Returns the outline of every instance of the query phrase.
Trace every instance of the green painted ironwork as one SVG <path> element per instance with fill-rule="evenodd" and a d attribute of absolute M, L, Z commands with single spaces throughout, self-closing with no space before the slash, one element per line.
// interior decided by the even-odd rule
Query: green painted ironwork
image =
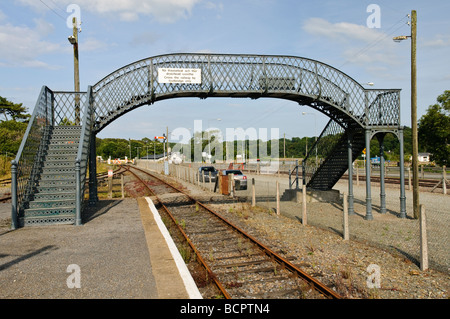
<path fill-rule="evenodd" d="M 403 132 L 400 123 L 400 89 L 367 89 L 346 74 L 322 62 L 300 57 L 263 55 L 201 54 L 186 54 L 180 53 L 152 57 L 135 62 L 113 72 L 89 88 L 87 92 L 55 92 L 43 87 L 19 151 L 12 165 L 13 184 L 12 189 L 13 198 L 12 211 L 13 228 L 26 223 L 25 211 L 31 216 L 30 223 L 81 223 L 81 212 L 84 204 L 88 163 L 90 168 L 90 202 L 96 202 L 95 161 L 95 135 L 117 118 L 143 105 L 152 104 L 160 100 L 181 97 L 197 97 L 202 99 L 210 97 L 275 98 L 290 100 L 316 109 L 329 117 L 330 121 L 316 142 L 303 164 L 303 175 L 310 188 L 331 189 L 364 146 L 365 132 Z M 159 80 L 160 69 L 200 69 L 201 79 L 198 83 L 165 83 Z M 319 159 L 313 160 L 314 148 L 318 149 Z"/>

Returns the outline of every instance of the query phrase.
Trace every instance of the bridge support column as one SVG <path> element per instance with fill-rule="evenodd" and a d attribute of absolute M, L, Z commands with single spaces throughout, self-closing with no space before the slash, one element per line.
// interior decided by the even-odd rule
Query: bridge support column
<path fill-rule="evenodd" d="M 403 132 L 403 128 L 402 128 L 398 130 L 398 137 L 400 145 L 400 218 L 406 218 L 406 204 L 405 187 L 404 166 L 404 145 Z"/>
<path fill-rule="evenodd" d="M 18 218 L 18 210 L 17 185 L 17 168 L 18 164 L 14 159 L 11 163 L 11 229 L 14 230 L 18 228 L 19 227 Z"/>
<path fill-rule="evenodd" d="M 95 133 L 91 133 L 90 148 L 89 153 L 90 151 L 89 158 L 89 205 L 95 205 L 98 201 L 97 185 L 96 170 L 96 135 Z"/>
<path fill-rule="evenodd" d="M 366 215 L 363 219 L 369 220 L 373 220 L 372 212 L 371 193 L 371 182 L 370 177 L 371 173 L 370 162 L 370 150 L 371 130 L 366 128 L 365 133 L 366 157 Z"/>
<path fill-rule="evenodd" d="M 387 133 L 381 133 L 376 136 L 378 137 L 377 138 L 379 143 L 380 153 L 380 213 L 382 214 L 386 213 L 386 203 L 385 184 L 385 173 L 384 166 L 385 168 L 384 147 L 384 138 L 386 134 Z"/>
<path fill-rule="evenodd" d="M 348 202 L 348 215 L 354 215 L 354 205 L 353 186 L 353 171 L 352 167 L 353 163 L 353 158 L 352 142 L 353 136 L 351 132 L 348 132 L 347 136 L 348 140 L 348 194 L 347 198 Z"/>

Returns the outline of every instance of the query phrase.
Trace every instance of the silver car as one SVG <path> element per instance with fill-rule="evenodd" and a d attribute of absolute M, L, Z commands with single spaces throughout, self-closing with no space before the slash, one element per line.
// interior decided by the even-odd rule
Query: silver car
<path fill-rule="evenodd" d="M 239 170 L 226 170 L 222 173 L 225 175 L 234 174 L 235 188 L 237 190 L 246 190 L 247 188 L 247 177 Z"/>

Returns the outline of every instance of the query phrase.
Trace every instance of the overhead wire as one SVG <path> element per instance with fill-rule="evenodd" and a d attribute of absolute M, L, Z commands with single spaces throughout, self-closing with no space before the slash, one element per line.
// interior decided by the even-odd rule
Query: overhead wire
<path fill-rule="evenodd" d="M 55 10 L 42 0 L 39 1 L 44 5 L 50 10 L 63 20 L 65 21 L 66 19 L 66 17 L 64 17 Z M 62 10 L 61 8 L 60 10 Z"/>
<path fill-rule="evenodd" d="M 361 55 L 369 50 L 382 41 L 391 36 L 396 32 L 402 27 L 405 26 L 401 23 L 406 19 L 409 19 L 409 15 L 406 15 L 403 17 L 391 26 L 388 28 L 386 32 L 382 34 L 376 39 L 365 47 L 361 49 L 356 53 L 353 55 L 342 64 L 337 68 L 340 68 L 349 63 L 353 59 Z M 398 25 L 400 25 L 398 24 L 402 24 L 394 30 L 388 33 L 385 33 L 387 32 Z"/>

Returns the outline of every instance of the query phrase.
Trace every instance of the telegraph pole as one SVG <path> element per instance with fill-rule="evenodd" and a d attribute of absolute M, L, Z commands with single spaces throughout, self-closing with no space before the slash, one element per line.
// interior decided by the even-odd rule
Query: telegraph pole
<path fill-rule="evenodd" d="M 417 86 L 416 79 L 417 75 L 416 70 L 416 42 L 417 20 L 417 14 L 415 10 L 412 10 L 411 15 L 411 114 L 412 136 L 412 152 L 413 180 L 413 210 L 414 218 L 418 219 L 420 215 L 419 198 L 419 181 L 418 158 L 418 142 L 417 119 Z"/>
<path fill-rule="evenodd" d="M 75 92 L 79 92 L 80 90 L 79 69 L 79 65 L 78 42 L 78 32 L 77 21 L 75 17 L 74 17 L 72 21 L 73 23 L 73 36 L 69 37 L 68 41 L 72 44 L 74 53 L 74 88 Z M 75 124 L 78 125 L 80 124 L 80 98 L 78 94 L 76 94 L 75 99 Z"/>
<path fill-rule="evenodd" d="M 417 85 L 416 80 L 417 76 L 416 69 L 416 45 L 417 23 L 417 14 L 416 10 L 411 10 L 411 36 L 399 36 L 392 38 L 396 43 L 409 38 L 411 39 L 411 115 L 412 137 L 412 159 L 413 181 L 413 215 L 415 219 L 419 219 L 420 215 L 419 190 L 419 181 L 418 158 L 418 151 L 417 106 Z"/>

